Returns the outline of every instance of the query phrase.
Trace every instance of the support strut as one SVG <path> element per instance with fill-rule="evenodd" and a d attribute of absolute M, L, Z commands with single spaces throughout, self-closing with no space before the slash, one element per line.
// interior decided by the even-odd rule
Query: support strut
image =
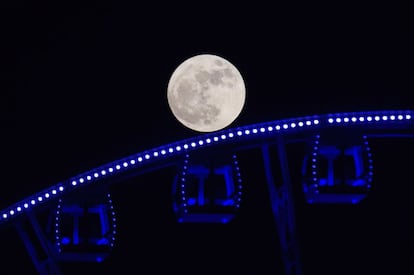
<path fill-rule="evenodd" d="M 34 232 L 38 242 L 40 243 L 40 247 L 36 247 L 32 239 L 29 235 L 22 222 L 20 221 L 15 224 L 17 231 L 23 242 L 31 258 L 38 273 L 42 275 L 60 275 L 62 274 L 58 265 L 53 248 L 50 242 L 44 234 L 41 227 L 38 222 L 36 218 L 32 212 L 28 212 L 27 214 L 29 218 L 30 224 Z"/>
<path fill-rule="evenodd" d="M 268 144 L 262 145 L 262 152 L 266 177 L 271 203 L 274 218 L 280 242 L 283 261 L 286 275 L 302 275 L 302 269 L 300 263 L 300 256 L 298 242 L 298 237 L 296 232 L 295 215 L 291 183 L 290 175 L 285 147 L 285 143 L 282 137 L 277 137 L 277 148 L 281 171 L 282 181 L 281 183 L 276 183 L 272 170 L 272 166 Z"/>

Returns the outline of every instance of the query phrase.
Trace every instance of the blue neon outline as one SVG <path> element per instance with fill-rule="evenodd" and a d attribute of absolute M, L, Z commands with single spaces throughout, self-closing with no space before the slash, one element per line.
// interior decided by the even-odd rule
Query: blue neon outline
<path fill-rule="evenodd" d="M 266 136 L 273 136 L 279 134 L 297 133 L 301 131 L 314 130 L 320 130 L 324 128 L 342 126 L 349 127 L 368 126 L 375 129 L 376 128 L 384 129 L 384 126 L 392 125 L 413 125 L 414 130 L 414 110 L 383 110 L 381 111 L 370 111 L 337 113 L 299 117 L 265 122 L 218 131 L 175 142 L 144 151 L 106 164 L 90 170 L 70 178 L 43 190 L 31 196 L 0 211 L 0 224 L 7 222 L 27 211 L 45 203 L 60 197 L 79 187 L 98 181 L 102 178 L 107 178 L 118 173 L 139 167 L 143 164 L 151 163 L 158 160 L 206 147 L 227 143 Z M 105 175 L 102 175 L 102 171 L 105 171 Z"/>

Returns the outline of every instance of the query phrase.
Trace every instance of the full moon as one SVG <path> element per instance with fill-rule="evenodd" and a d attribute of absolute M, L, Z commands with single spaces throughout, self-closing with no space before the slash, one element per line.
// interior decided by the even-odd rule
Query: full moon
<path fill-rule="evenodd" d="M 243 79 L 240 73 L 235 66 L 225 59 L 215 55 L 207 54 L 203 54 L 189 58 L 179 65 L 173 73 L 168 83 L 167 92 L 168 103 L 171 110 L 176 119 L 185 126 L 193 130 L 200 132 L 213 132 L 224 128 L 231 124 L 239 115 L 244 106 L 246 95 L 246 91 Z"/>

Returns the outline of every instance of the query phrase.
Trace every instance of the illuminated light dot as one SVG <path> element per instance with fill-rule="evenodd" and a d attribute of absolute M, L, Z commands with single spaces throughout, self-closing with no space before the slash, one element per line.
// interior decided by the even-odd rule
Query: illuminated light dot
<path fill-rule="evenodd" d="M 14 215 L 15 214 L 14 210 L 10 210 L 9 214 L 10 212 L 10 215 Z"/>
<path fill-rule="evenodd" d="M 211 139 L 209 138 L 207 138 L 206 140 L 206 144 L 207 142 L 208 144 L 211 143 Z"/>
<path fill-rule="evenodd" d="M 28 206 L 28 203 L 24 203 L 23 207 L 26 208 L 28 208 L 29 204 Z"/>
<path fill-rule="evenodd" d="M 121 166 L 120 165 L 116 165 L 115 169 L 116 168 L 118 170 L 120 170 Z"/>
<path fill-rule="evenodd" d="M 364 117 L 359 117 L 359 121 L 363 122 L 365 119 Z"/>
<path fill-rule="evenodd" d="M 278 125 L 275 127 L 276 130 L 280 130 L 281 129 L 280 125 Z"/>
<path fill-rule="evenodd" d="M 4 213 L 2 216 L 5 220 L 8 216 L 8 215 Z"/>
<path fill-rule="evenodd" d="M 184 149 L 188 149 L 189 145 L 188 147 L 188 144 L 184 144 L 183 147 Z"/>
<path fill-rule="evenodd" d="M 242 131 L 237 131 L 237 135 L 240 136 L 243 134 Z"/>
<path fill-rule="evenodd" d="M 106 175 L 106 171 L 104 170 L 102 170 L 101 173 L 102 175 Z M 131 162 L 132 162 L 132 161 L 131 160 Z"/>
<path fill-rule="evenodd" d="M 38 199 L 38 201 L 42 201 L 43 199 L 43 198 L 39 196 Z"/>
<path fill-rule="evenodd" d="M 197 143 L 199 143 L 199 145 L 203 145 L 205 143 L 201 140 Z"/>
<path fill-rule="evenodd" d="M 390 120 L 395 120 L 395 116 L 393 115 L 391 115 L 390 118 Z"/>
<path fill-rule="evenodd" d="M 169 148 L 168 150 L 171 154 L 173 152 L 173 148 Z"/>
<path fill-rule="evenodd" d="M 31 204 L 34 205 L 35 204 L 35 200 L 31 200 Z"/>
<path fill-rule="evenodd" d="M 342 121 L 341 118 L 336 118 L 336 122 L 339 123 Z"/>
<path fill-rule="evenodd" d="M 314 124 L 317 125 L 319 124 L 319 120 L 314 120 Z"/>
<path fill-rule="evenodd" d="M 273 129 L 272 125 L 271 127 L 270 125 L 268 128 L 268 131 L 272 131 Z M 276 127 L 277 127 L 277 126 L 276 125 Z"/>
<path fill-rule="evenodd" d="M 304 123 L 308 126 L 312 125 L 311 124 L 311 121 L 307 121 Z"/>
<path fill-rule="evenodd" d="M 72 185 L 74 186 L 78 183 L 76 181 L 72 181 Z"/>
<path fill-rule="evenodd" d="M 329 118 L 328 121 L 329 123 L 333 123 L 334 120 L 331 118 Z"/>
<path fill-rule="evenodd" d="M 383 116 L 382 119 L 383 120 L 385 121 L 389 119 L 388 118 L 387 116 Z"/>
<path fill-rule="evenodd" d="M 230 138 L 234 137 L 234 134 L 233 133 L 229 133 L 228 135 Z"/>
<path fill-rule="evenodd" d="M 216 136 L 212 138 L 214 139 L 213 140 L 216 142 L 218 141 L 218 137 Z"/>
<path fill-rule="evenodd" d="M 164 155 L 166 154 L 166 152 L 163 148 L 163 150 L 161 150 L 161 154 Z"/>
<path fill-rule="evenodd" d="M 130 160 L 130 164 L 133 165 L 136 163 L 135 160 Z"/>
<path fill-rule="evenodd" d="M 191 144 L 192 147 L 195 147 L 196 145 L 195 141 L 194 143 L 193 141 Z"/>
<path fill-rule="evenodd" d="M 379 121 L 380 119 L 380 117 L 379 116 L 375 116 L 374 119 L 375 121 Z"/>
<path fill-rule="evenodd" d="M 372 117 L 370 116 L 368 116 L 367 119 L 367 121 L 372 121 Z"/>
<path fill-rule="evenodd" d="M 100 175 L 98 173 L 94 173 L 94 177 L 96 178 Z"/>
<path fill-rule="evenodd" d="M 142 157 L 138 157 L 137 161 L 138 159 L 138 162 L 142 162 L 143 158 L 142 160 Z"/>
<path fill-rule="evenodd" d="M 291 123 L 291 128 L 295 128 L 296 126 L 296 124 L 295 123 Z"/>
<path fill-rule="evenodd" d="M 112 167 L 107 170 L 111 173 L 114 171 Z"/>
<path fill-rule="evenodd" d="M 145 156 L 145 159 L 149 159 L 150 157 L 149 153 L 148 155 L 147 153 Z"/>
<path fill-rule="evenodd" d="M 304 123 L 302 121 L 298 123 L 299 128 L 300 127 L 303 127 L 304 125 Z"/>
<path fill-rule="evenodd" d="M 179 147 L 178 145 L 176 148 L 177 151 L 180 151 L 181 149 L 180 145 Z"/>
<path fill-rule="evenodd" d="M 128 165 L 127 161 L 126 163 L 125 161 L 123 164 L 124 167 L 127 167 Z"/>
<path fill-rule="evenodd" d="M 92 179 L 91 176 L 88 175 L 87 178 L 87 180 L 91 180 Z"/>
<path fill-rule="evenodd" d="M 250 130 L 245 130 L 245 134 L 248 135 L 250 134 Z"/>
<path fill-rule="evenodd" d="M 265 128 L 261 127 L 263 128 L 260 128 L 260 132 L 263 132 L 261 133 L 265 132 Z"/>
<path fill-rule="evenodd" d="M 64 189 L 63 185 L 62 187 L 61 185 L 59 188 L 59 192 L 60 190 L 62 192 Z"/>
<path fill-rule="evenodd" d="M 221 135 L 221 139 L 224 139 L 222 140 L 226 139 L 226 137 L 223 133 L 223 135 Z"/>
<path fill-rule="evenodd" d="M 349 118 L 347 117 L 346 117 L 342 120 L 347 123 L 348 121 L 349 123 Z"/>
<path fill-rule="evenodd" d="M 160 154 L 158 152 L 154 152 L 153 155 L 155 157 L 156 157 Z"/>
<path fill-rule="evenodd" d="M 351 120 L 352 122 L 356 122 L 357 120 L 357 118 L 356 117 L 352 117 Z"/>
<path fill-rule="evenodd" d="M 252 131 L 254 134 L 258 133 L 258 130 L 257 129 L 253 129 Z"/>
<path fill-rule="evenodd" d="M 52 190 L 52 194 L 56 195 L 55 194 L 57 193 L 56 190 Z"/>
<path fill-rule="evenodd" d="M 411 119 L 411 115 L 407 114 L 406 117 L 407 120 L 410 120 Z"/>
<path fill-rule="evenodd" d="M 288 125 L 287 124 L 283 124 L 283 129 L 287 129 L 288 127 Z"/>
<path fill-rule="evenodd" d="M 84 181 L 83 177 L 82 179 L 81 177 L 79 180 L 80 183 L 83 183 Z"/>

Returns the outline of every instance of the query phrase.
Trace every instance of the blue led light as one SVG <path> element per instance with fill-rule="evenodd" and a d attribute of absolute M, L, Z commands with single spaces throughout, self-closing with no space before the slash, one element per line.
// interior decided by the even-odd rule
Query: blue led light
<path fill-rule="evenodd" d="M 215 134 L 206 134 L 205 137 L 197 138 L 192 138 L 150 150 L 147 155 L 141 154 L 142 158 L 140 160 L 138 155 L 129 157 L 127 161 L 127 165 L 134 165 L 138 161 L 145 159 L 149 160 L 151 156 L 157 157 L 168 153 L 176 153 L 189 146 L 195 148 L 199 145 L 212 142 L 223 143 L 225 139 L 231 138 L 237 143 L 239 137 L 245 138 L 248 135 L 260 133 L 265 133 L 271 135 L 279 134 L 280 133 L 270 133 L 274 130 L 280 130 L 281 128 L 285 130 L 281 134 L 287 134 L 300 129 L 294 129 L 304 126 L 319 125 L 321 126 L 312 128 L 317 130 L 335 122 L 331 127 L 338 127 L 342 122 L 348 124 L 343 126 L 353 126 L 349 122 L 358 122 L 359 125 L 364 123 L 374 121 L 381 123 L 371 125 L 377 127 L 385 127 L 396 121 L 400 124 L 412 119 L 413 110 L 403 111 L 392 111 L 377 111 L 331 114 L 311 117 L 306 117 L 262 123 L 247 126 L 229 131 L 227 130 L 220 131 Z M 97 178 L 114 172 L 115 168 L 122 171 L 121 166 L 125 164 L 124 160 L 118 160 L 105 166 L 96 168 L 79 176 L 71 178 L 65 182 L 63 186 L 76 186 L 88 180 L 92 180 L 93 177 Z M 47 189 L 47 195 L 43 191 L 41 200 L 49 199 L 49 195 L 56 195 L 56 189 Z M 15 212 L 15 217 L 17 213 L 17 204 L 6 209 L 0 213 L 9 213 L 12 208 Z M 38 195 L 35 195 L 36 201 L 38 201 Z M 365 150 L 369 152 L 369 147 Z M 68 188 L 68 192 L 73 188 Z M 31 199 L 26 200 L 30 203 Z M 270 123 L 275 126 L 269 126 Z M 99 176 L 96 176 L 96 170 Z"/>
<path fill-rule="evenodd" d="M 123 167 L 127 167 L 128 165 L 127 161 L 126 163 L 125 161 L 123 164 Z"/>
<path fill-rule="evenodd" d="M 61 185 L 58 189 L 60 190 L 58 191 L 62 191 L 60 192 L 64 191 L 64 187 L 62 186 Z"/>

